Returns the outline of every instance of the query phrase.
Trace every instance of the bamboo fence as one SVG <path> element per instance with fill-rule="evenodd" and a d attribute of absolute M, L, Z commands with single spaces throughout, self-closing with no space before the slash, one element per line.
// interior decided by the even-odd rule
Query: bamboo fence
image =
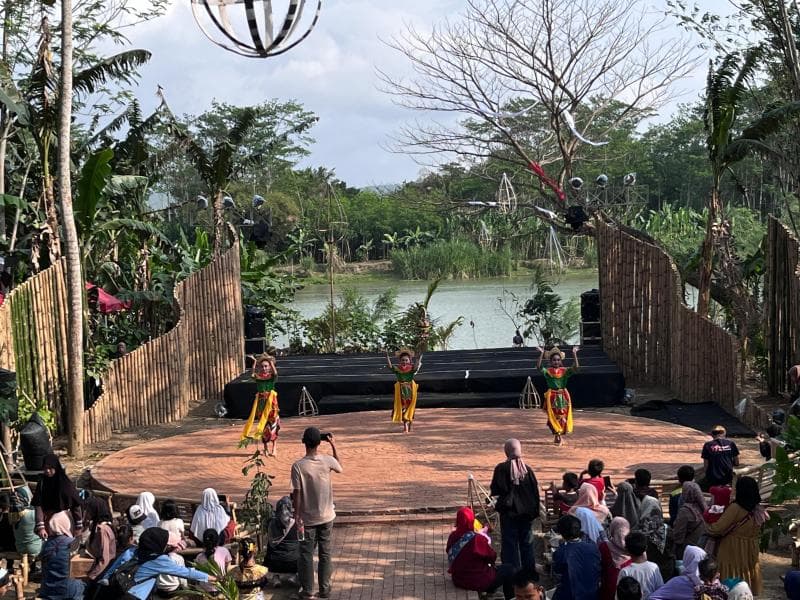
<path fill-rule="evenodd" d="M 40 402 L 47 398 L 47 405 L 56 417 L 59 431 L 63 431 L 65 426 L 61 419 L 65 413 L 67 337 L 67 302 L 65 282 L 66 263 L 62 260 L 19 285 L 10 292 L 0 308 L 0 368 L 16 372 L 18 389 L 31 399 Z"/>
<path fill-rule="evenodd" d="M 682 401 L 695 403 L 712 400 L 731 412 L 739 395 L 737 385 L 738 343 L 735 337 L 685 305 L 682 281 L 674 262 L 662 248 L 630 234 L 619 227 L 598 218 L 596 232 L 599 262 L 602 337 L 604 350 L 620 367 L 628 383 L 632 385 L 651 385 L 667 387 Z"/>
<path fill-rule="evenodd" d="M 239 245 L 235 245 L 203 268 L 175 286 L 175 296 L 181 313 L 175 327 L 165 334 L 150 341 L 111 363 L 103 382 L 103 393 L 85 414 L 85 443 L 90 444 L 109 439 L 113 432 L 174 421 L 184 417 L 191 407 L 202 402 L 222 400 L 223 385 L 242 372 L 244 342 L 242 305 L 241 298 Z"/>
<path fill-rule="evenodd" d="M 800 363 L 800 242 L 780 221 L 770 216 L 768 227 L 768 235 L 765 294 L 764 299 L 768 363 L 767 380 L 769 392 L 774 395 L 788 390 L 787 372 L 792 365 Z"/>

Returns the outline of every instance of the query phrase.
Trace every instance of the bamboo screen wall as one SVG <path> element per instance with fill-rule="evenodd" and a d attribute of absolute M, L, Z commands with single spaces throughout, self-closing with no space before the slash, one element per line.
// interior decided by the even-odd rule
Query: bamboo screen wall
<path fill-rule="evenodd" d="M 669 255 L 656 245 L 635 237 L 615 226 L 598 219 L 596 231 L 599 260 L 602 335 L 604 351 L 620 366 L 629 385 L 653 385 L 669 387 L 679 400 L 693 403 L 713 400 L 732 413 L 739 394 L 737 387 L 738 343 L 735 337 L 689 308 L 684 302 L 681 278 Z"/>
<path fill-rule="evenodd" d="M 32 399 L 47 399 L 55 415 L 63 415 L 66 389 L 67 323 L 67 306 L 65 282 L 66 265 L 63 259 L 13 289 L 0 307 L 0 367 L 16 372 L 18 389 Z M 59 429 L 63 429 L 64 423 L 58 422 Z"/>
<path fill-rule="evenodd" d="M 800 363 L 800 243 L 781 222 L 771 216 L 768 225 L 768 235 L 765 294 L 764 299 L 766 324 L 768 363 L 767 381 L 769 391 L 772 395 L 787 390 L 787 372 L 792 365 Z"/>
<path fill-rule="evenodd" d="M 87 444 L 109 439 L 114 431 L 174 421 L 185 416 L 192 405 L 208 400 L 221 400 L 224 384 L 240 374 L 243 368 L 244 339 L 240 281 L 239 246 L 235 245 L 207 266 L 176 285 L 175 295 L 181 311 L 178 323 L 167 333 L 143 345 L 112 363 L 104 379 L 103 393 L 85 414 L 85 440 Z"/>

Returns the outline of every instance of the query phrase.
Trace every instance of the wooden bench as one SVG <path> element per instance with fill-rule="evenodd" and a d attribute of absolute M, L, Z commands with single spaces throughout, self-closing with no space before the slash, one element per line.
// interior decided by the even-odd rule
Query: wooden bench
<path fill-rule="evenodd" d="M 30 571 L 30 564 L 32 560 L 35 560 L 35 556 L 31 556 L 26 553 L 21 553 L 9 551 L 4 552 L 0 552 L 0 560 L 4 559 L 8 561 L 9 560 L 18 561 L 20 564 L 20 570 L 19 572 L 23 585 L 27 585 Z"/>

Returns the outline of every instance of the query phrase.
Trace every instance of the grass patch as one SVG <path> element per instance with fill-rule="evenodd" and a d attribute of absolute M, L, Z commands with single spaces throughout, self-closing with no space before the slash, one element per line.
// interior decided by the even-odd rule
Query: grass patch
<path fill-rule="evenodd" d="M 392 265 L 395 273 L 404 279 L 411 280 L 458 279 L 470 279 L 484 277 L 508 276 L 515 270 L 515 263 L 508 249 L 497 251 L 486 250 L 475 244 L 464 240 L 444 240 L 428 245 L 393 251 L 391 255 Z"/>

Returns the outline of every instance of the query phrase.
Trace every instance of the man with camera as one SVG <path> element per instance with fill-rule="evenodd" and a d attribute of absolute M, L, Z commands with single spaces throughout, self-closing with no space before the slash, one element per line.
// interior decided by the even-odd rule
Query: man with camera
<path fill-rule="evenodd" d="M 335 516 L 331 480 L 331 472 L 342 473 L 342 467 L 339 461 L 332 433 L 322 433 L 315 427 L 307 427 L 303 434 L 302 441 L 306 448 L 306 455 L 292 465 L 291 472 L 292 492 L 300 548 L 298 564 L 298 572 L 301 588 L 300 597 L 307 600 L 317 598 L 313 593 L 314 581 L 314 548 L 318 545 L 319 561 L 318 571 L 319 597 L 327 599 L 330 595 L 332 570 L 331 553 L 331 538 L 333 523 Z M 331 447 L 332 455 L 319 453 L 320 441 L 326 441 Z"/>

